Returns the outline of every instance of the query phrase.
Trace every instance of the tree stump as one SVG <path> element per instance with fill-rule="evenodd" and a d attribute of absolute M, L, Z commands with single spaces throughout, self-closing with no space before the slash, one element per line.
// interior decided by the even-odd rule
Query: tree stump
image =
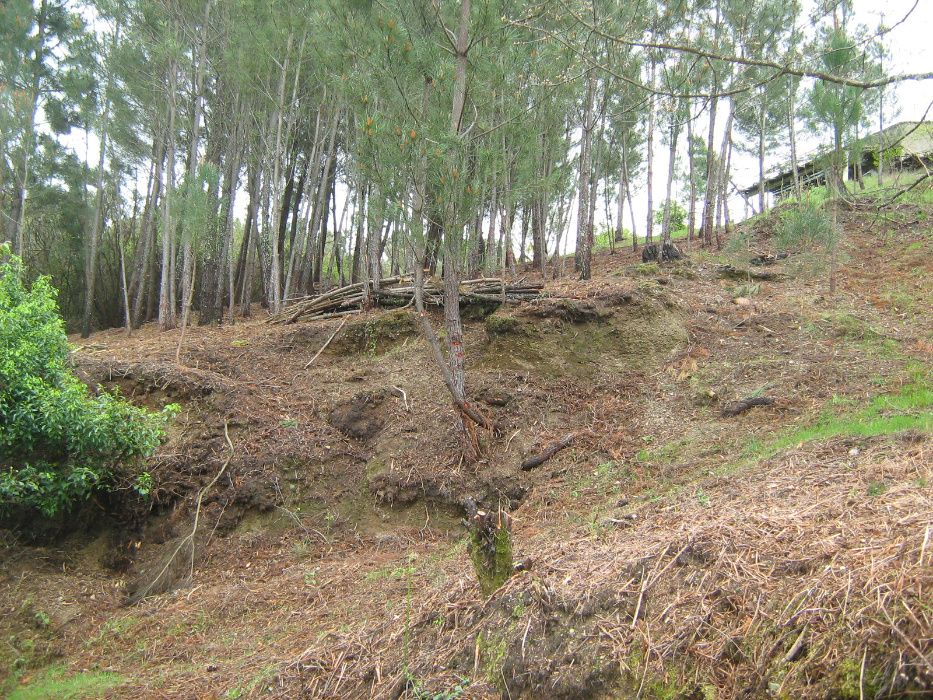
<path fill-rule="evenodd" d="M 481 590 L 484 596 L 489 596 L 505 583 L 514 571 L 511 535 L 511 518 L 501 509 L 495 513 L 479 510 L 472 499 L 468 499 L 463 503 L 467 516 L 467 525 L 470 532 L 468 551 L 476 571 Z"/>
<path fill-rule="evenodd" d="M 684 257 L 683 254 L 677 246 L 671 242 L 667 242 L 660 245 L 652 243 L 645 246 L 642 252 L 642 260 L 644 263 L 651 262 L 668 262 L 678 260 Z"/>

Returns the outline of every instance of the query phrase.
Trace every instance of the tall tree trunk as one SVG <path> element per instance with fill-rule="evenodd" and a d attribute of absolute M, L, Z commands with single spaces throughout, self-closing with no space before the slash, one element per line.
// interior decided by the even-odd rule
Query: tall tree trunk
<path fill-rule="evenodd" d="M 270 218 L 270 222 L 277 222 L 282 204 L 279 189 L 281 184 L 282 146 L 286 82 L 294 34 L 290 32 L 288 37 L 285 58 L 281 66 L 278 94 L 275 115 L 275 137 L 273 154 L 272 193 L 274 212 Z M 274 314 L 281 310 L 281 272 L 280 253 L 277 237 L 272 235 L 272 231 L 265 231 L 271 251 L 269 266 L 267 297 L 270 312 Z"/>
<path fill-rule="evenodd" d="M 582 129 L 580 158 L 579 165 L 579 187 L 577 244 L 579 252 L 577 270 L 582 280 L 590 279 L 591 271 L 592 236 L 589 230 L 591 186 L 591 144 L 594 121 L 595 84 L 596 80 L 594 72 L 590 70 L 587 81 Z"/>
<path fill-rule="evenodd" d="M 379 291 L 382 275 L 382 249 L 380 231 L 383 223 L 380 215 L 369 219 L 369 230 L 367 240 L 367 254 L 369 268 L 368 277 L 374 291 Z M 369 212 L 371 218 L 373 213 L 374 193 L 370 192 L 368 203 Z M 385 209 L 377 204 L 376 211 L 380 212 Z M 378 192 L 376 198 L 378 203 Z"/>
<path fill-rule="evenodd" d="M 236 118 L 231 147 L 228 153 L 228 161 L 222 198 L 223 202 L 223 231 L 213 303 L 214 308 L 220 319 L 223 320 L 224 299 L 225 293 L 228 299 L 228 323 L 234 323 L 234 283 L 233 252 L 235 203 L 241 165 L 241 152 L 240 137 L 242 126 L 242 114 L 239 107 L 239 95 L 236 96 L 234 111 Z"/>
<path fill-rule="evenodd" d="M 648 129 L 646 149 L 647 209 L 645 244 L 651 244 L 653 240 L 654 212 L 653 193 L 653 174 L 654 142 L 656 118 L 655 109 L 655 98 L 653 94 L 648 97 Z M 652 57 L 650 61 L 650 88 L 654 89 L 656 78 L 656 60 Z"/>
<path fill-rule="evenodd" d="M 671 122 L 669 134 L 670 141 L 668 171 L 666 185 L 664 208 L 662 220 L 662 245 L 670 242 L 671 238 L 671 220 L 672 198 L 672 191 L 675 167 L 676 163 L 676 151 L 679 138 L 679 128 L 676 111 L 671 116 Z"/>
<path fill-rule="evenodd" d="M 342 111 L 338 110 L 334 116 L 331 124 L 328 139 L 327 156 L 316 195 L 312 216 L 311 233 L 317 231 L 323 216 L 323 211 L 327 205 L 327 198 L 330 193 L 335 195 L 336 175 L 335 161 L 337 149 L 336 134 L 342 115 Z M 313 263 L 309 254 L 307 261 L 309 265 L 313 264 L 313 282 L 315 286 L 319 288 L 321 284 L 321 278 L 327 235 L 326 227 L 320 227 L 320 237 L 315 248 Z M 303 268 L 302 272 L 300 290 L 304 292 L 308 290 L 308 280 L 312 271 L 310 267 Z"/>
<path fill-rule="evenodd" d="M 765 146 L 766 108 L 764 94 L 764 90 L 761 89 L 762 103 L 759 107 L 758 146 L 759 186 L 758 185 L 759 205 L 760 212 L 764 213 L 766 209 L 765 194 Z"/>
<path fill-rule="evenodd" d="M 696 211 L 696 193 L 695 170 L 695 151 L 693 141 L 693 120 L 692 113 L 688 116 L 687 125 L 688 157 L 689 202 L 688 209 L 688 222 L 687 220 L 688 234 L 687 238 L 688 244 L 688 249 L 692 244 L 696 229 L 695 223 Z"/>
<path fill-rule="evenodd" d="M 794 183 L 794 187 L 795 195 L 799 202 L 802 197 L 802 188 L 799 171 L 796 141 L 796 122 L 795 99 L 795 93 L 792 80 L 788 76 L 788 101 L 787 124 L 789 135 L 791 161 Z"/>
<path fill-rule="evenodd" d="M 139 327 L 142 319 L 143 306 L 148 288 L 153 285 L 151 271 L 156 232 L 155 214 L 157 210 L 162 186 L 162 176 L 164 165 L 165 140 L 158 129 L 154 134 L 152 169 L 146 203 L 144 207 L 141 239 L 141 250 L 138 254 L 131 279 L 130 287 L 133 292 L 132 322 L 134 327 Z"/>
<path fill-rule="evenodd" d="M 172 277 L 172 247 L 174 235 L 174 227 L 172 217 L 172 201 L 174 197 L 175 179 L 174 173 L 176 138 L 175 128 L 176 104 L 177 67 L 173 59 L 169 65 L 168 98 L 167 149 L 166 162 L 165 193 L 163 197 L 162 230 L 162 264 L 159 303 L 159 328 L 163 331 L 175 328 L 175 301 L 173 291 L 174 285 Z"/>
<path fill-rule="evenodd" d="M 125 261 L 124 242 L 120 229 L 118 220 L 114 218 L 114 225 L 119 256 L 120 272 L 120 286 L 122 294 L 122 304 L 124 312 L 124 324 L 126 335 L 129 336 L 132 334 L 132 325 L 129 298 Z"/>
<path fill-rule="evenodd" d="M 244 232 L 240 256 L 238 280 L 241 315 L 245 317 L 250 316 L 253 286 L 253 274 L 255 262 L 255 251 L 258 247 L 259 236 L 257 231 L 259 178 L 258 169 L 252 162 L 247 165 L 247 190 L 249 198 L 244 226 Z"/>
<path fill-rule="evenodd" d="M 44 64 L 46 56 L 46 41 L 48 25 L 49 5 L 48 0 L 42 0 L 36 16 L 37 27 L 32 62 L 32 81 L 29 94 L 30 104 L 26 112 L 27 116 L 22 139 L 22 150 L 18 163 L 18 177 L 14 175 L 15 189 L 9 223 L 9 238 L 13 245 L 13 252 L 22 258 L 26 259 L 25 242 L 25 218 L 27 193 L 31 162 L 35 148 L 35 122 L 38 110 L 42 75 L 45 69 Z"/>
<path fill-rule="evenodd" d="M 97 179 L 97 188 L 94 213 L 90 232 L 86 247 L 85 270 L 85 299 L 81 337 L 86 339 L 90 335 L 93 317 L 99 237 L 103 216 L 105 171 L 113 82 L 112 77 L 108 77 L 104 98 L 105 104 L 102 117 Z M 115 28 L 110 47 L 110 55 L 113 56 L 119 39 L 120 27 L 119 22 Z M 122 247 L 121 249 L 121 266 L 122 264 Z"/>
<path fill-rule="evenodd" d="M 714 180 L 716 219 L 717 223 L 725 204 L 724 200 L 728 182 L 729 154 L 732 137 L 732 129 L 734 117 L 734 102 L 730 99 L 728 112 L 719 159 L 719 167 Z M 722 242 L 718 225 L 715 230 L 717 249 L 721 249 Z"/>
<path fill-rule="evenodd" d="M 707 145 L 707 163 L 706 184 L 702 220 L 702 226 L 703 242 L 706 247 L 712 245 L 715 199 L 714 194 L 716 190 L 715 178 L 716 170 L 714 144 L 718 97 L 712 96 L 710 106 L 709 127 Z M 718 90 L 718 81 L 713 87 Z"/>
<path fill-rule="evenodd" d="M 613 243 L 619 243 L 623 241 L 624 237 L 624 229 L 623 222 L 625 199 L 625 183 L 626 177 L 623 171 L 620 175 L 617 192 L 617 208 L 616 212 L 617 220 L 613 239 Z M 623 141 L 623 151 L 625 149 Z M 614 244 L 612 248 L 614 253 Z"/>

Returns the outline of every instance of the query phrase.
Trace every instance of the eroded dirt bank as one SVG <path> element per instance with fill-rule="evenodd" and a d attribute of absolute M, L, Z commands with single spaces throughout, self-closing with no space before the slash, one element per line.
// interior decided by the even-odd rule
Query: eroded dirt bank
<path fill-rule="evenodd" d="M 444 389 L 409 311 L 374 312 L 353 320 L 311 367 L 304 367 L 339 325 L 339 319 L 276 327 L 256 322 L 189 329 L 183 366 L 173 364 L 177 333 L 97 334 L 74 353 L 83 376 L 152 406 L 177 401 L 184 409 L 150 470 L 157 486 L 148 502 L 99 505 L 115 514 L 98 528 L 39 547 L 5 541 L 1 582 L 4 689 L 24 691 L 83 680 L 91 697 L 462 697 L 593 698 L 871 697 L 930 689 L 933 520 L 930 363 L 933 344 L 931 233 L 915 225 L 894 226 L 880 244 L 852 217 L 849 257 L 837 299 L 826 298 L 824 280 L 805 276 L 789 260 L 772 280 L 736 280 L 721 264 L 748 270 L 750 256 L 770 249 L 767 236 L 725 261 L 698 250 L 676 265 L 639 265 L 629 252 L 599 256 L 591 283 L 548 281 L 543 300 L 477 312 L 466 325 L 469 392 L 498 425 L 498 435 L 484 435 L 482 460 L 465 462 Z M 482 598 L 464 546 L 463 499 L 512 513 L 516 557 L 529 565 L 489 599 Z M 536 470 L 522 471 L 521 459 L 570 431 L 575 442 Z M 755 395 L 775 402 L 728 418 L 722 408 Z M 198 530 L 191 530 L 196 494 L 222 470 L 222 475 L 204 495 Z M 193 575 L 190 556 L 170 558 L 189 537 L 196 547 Z"/>

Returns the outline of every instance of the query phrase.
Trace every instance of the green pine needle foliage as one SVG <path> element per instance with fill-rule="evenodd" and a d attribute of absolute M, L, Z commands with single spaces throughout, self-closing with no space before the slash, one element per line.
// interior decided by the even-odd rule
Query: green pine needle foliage
<path fill-rule="evenodd" d="M 161 441 L 166 420 L 178 410 L 173 405 L 156 414 L 130 404 L 116 394 L 102 392 L 95 396 L 73 373 L 68 364 L 68 346 L 64 325 L 58 309 L 57 294 L 48 277 L 40 277 L 27 286 L 22 260 L 10 254 L 9 245 L 0 246 L 0 515 L 13 509 L 36 509 L 49 516 L 65 511 L 97 490 L 113 485 L 118 467 L 152 454 Z"/>

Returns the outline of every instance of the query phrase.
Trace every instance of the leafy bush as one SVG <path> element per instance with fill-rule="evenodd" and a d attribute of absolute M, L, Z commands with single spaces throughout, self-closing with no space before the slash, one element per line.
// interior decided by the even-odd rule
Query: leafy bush
<path fill-rule="evenodd" d="M 68 343 L 56 300 L 57 293 L 47 277 L 39 277 L 30 287 L 25 283 L 23 263 L 6 246 L 0 246 L 0 512 L 16 508 L 35 508 L 50 516 L 63 511 L 98 488 L 112 485 L 119 464 L 151 454 L 159 444 L 166 420 L 178 410 L 171 405 L 159 413 L 151 413 L 128 403 L 117 395 L 103 392 L 95 397 L 68 367 Z"/>

